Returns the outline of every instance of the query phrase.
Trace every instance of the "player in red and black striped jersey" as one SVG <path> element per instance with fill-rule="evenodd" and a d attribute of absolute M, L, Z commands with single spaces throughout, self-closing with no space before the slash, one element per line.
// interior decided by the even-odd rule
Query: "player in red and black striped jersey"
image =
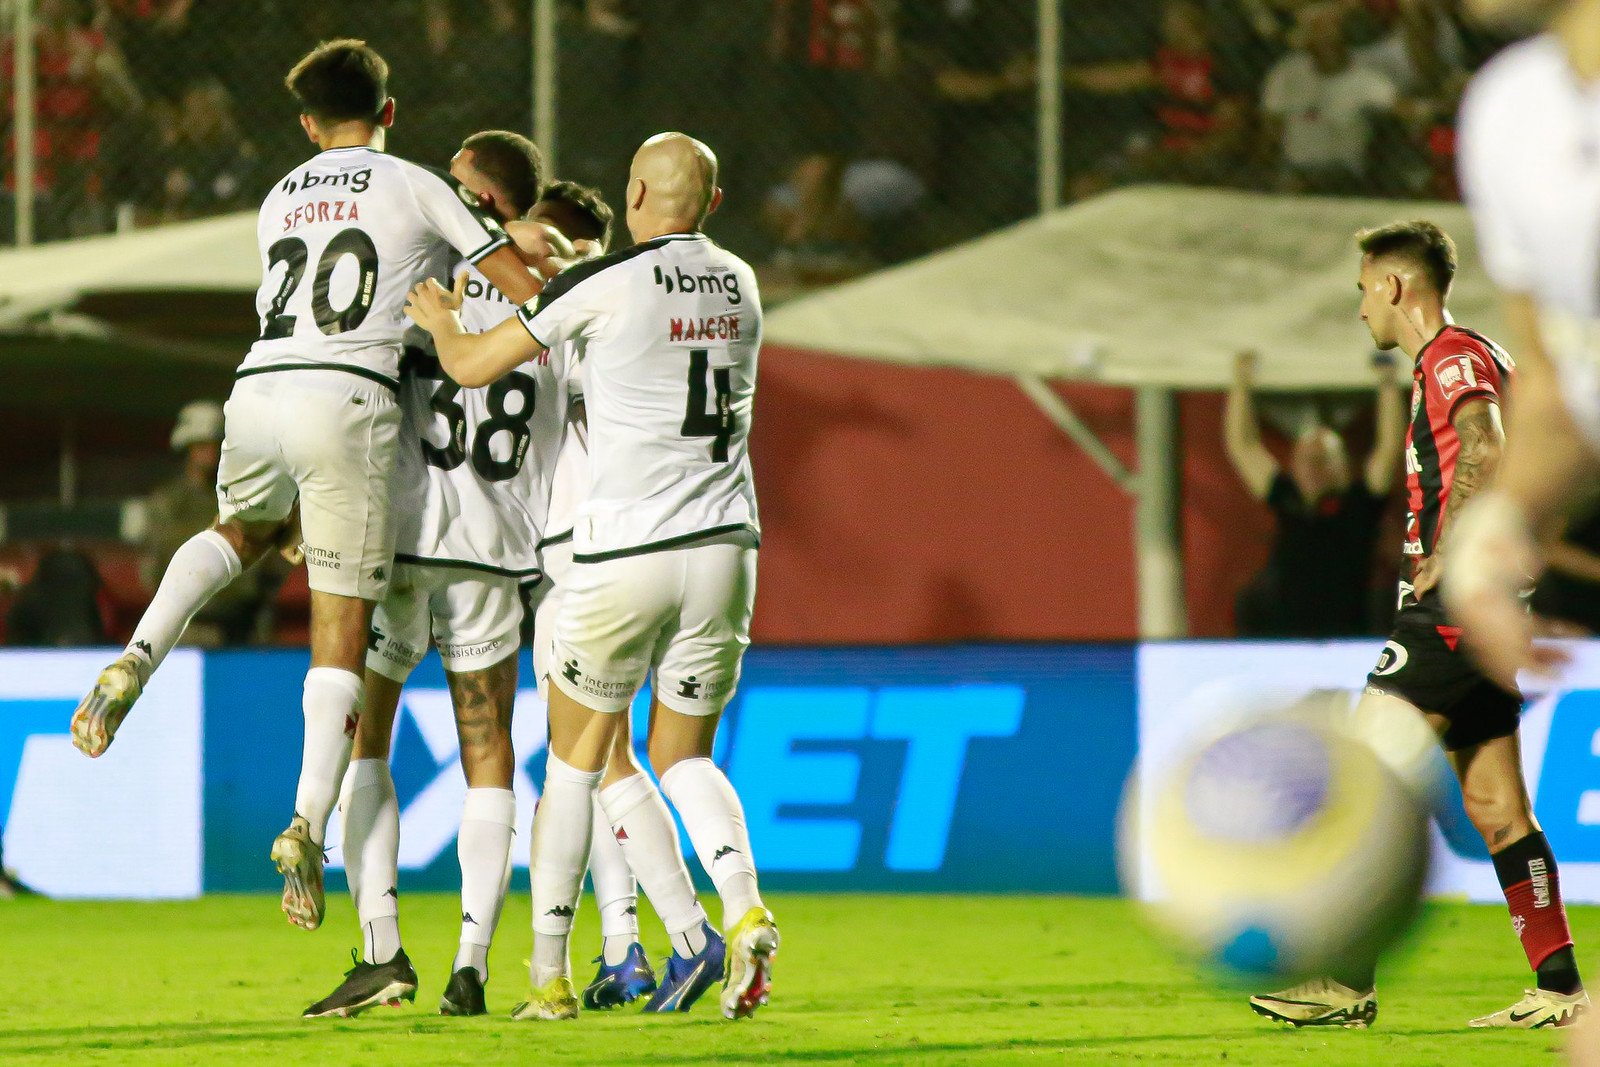
<path fill-rule="evenodd" d="M 1435 730 L 1461 783 L 1466 812 L 1486 843 L 1537 985 L 1510 1008 L 1472 1021 L 1472 1026 L 1529 1028 L 1567 1025 L 1587 1008 L 1560 892 L 1555 858 L 1534 817 L 1521 767 L 1518 730 L 1522 696 L 1491 681 L 1459 645 L 1460 631 L 1446 617 L 1438 587 L 1453 529 L 1465 503 L 1493 479 L 1504 445 L 1500 406 L 1512 379 L 1513 361 L 1495 342 L 1451 322 L 1445 304 L 1457 264 L 1452 239 L 1429 222 L 1398 223 L 1361 234 L 1361 315 L 1380 349 L 1400 349 L 1414 360 L 1412 418 L 1405 451 L 1409 513 L 1404 551 L 1411 561 L 1410 575 L 1400 583 L 1400 611 L 1355 714 L 1359 723 L 1390 722 L 1420 713 Z M 1373 968 L 1250 999 L 1256 1012 L 1297 1025 L 1366 1026 L 1376 1015 Z"/>

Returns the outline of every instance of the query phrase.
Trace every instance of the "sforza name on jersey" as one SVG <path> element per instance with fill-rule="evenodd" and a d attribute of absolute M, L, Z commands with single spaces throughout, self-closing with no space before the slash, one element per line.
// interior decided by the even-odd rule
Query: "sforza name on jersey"
<path fill-rule="evenodd" d="M 283 232 L 287 232 L 302 225 L 323 222 L 358 221 L 360 218 L 357 201 L 327 201 L 323 200 L 300 205 L 284 216 Z"/>

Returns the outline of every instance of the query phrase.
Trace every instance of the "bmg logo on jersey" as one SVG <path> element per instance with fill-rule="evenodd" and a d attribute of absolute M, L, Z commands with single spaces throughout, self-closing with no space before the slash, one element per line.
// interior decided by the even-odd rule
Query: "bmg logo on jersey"
<path fill-rule="evenodd" d="M 72 746 L 68 732 L 70 716 L 110 657 L 107 650 L 83 651 L 10 651 L 0 654 L 0 815 L 5 816 L 5 860 L 25 882 L 53 897 L 184 898 L 200 895 L 202 883 L 202 657 L 196 650 L 178 650 L 169 655 L 139 701 L 138 707 L 105 755 L 91 762 Z"/>
<path fill-rule="evenodd" d="M 293 176 L 286 179 L 281 188 L 283 192 L 289 193 L 316 188 L 345 188 L 354 193 L 363 193 L 369 188 L 372 172 L 370 166 L 354 171 L 343 171 L 332 174 L 319 174 L 310 170 L 303 172 L 297 181 Z"/>
<path fill-rule="evenodd" d="M 655 284 L 664 287 L 668 293 L 699 294 L 725 294 L 733 305 L 743 303 L 738 275 L 730 271 L 726 273 L 713 272 L 697 275 L 688 274 L 680 267 L 664 268 L 658 265 L 654 269 Z"/>

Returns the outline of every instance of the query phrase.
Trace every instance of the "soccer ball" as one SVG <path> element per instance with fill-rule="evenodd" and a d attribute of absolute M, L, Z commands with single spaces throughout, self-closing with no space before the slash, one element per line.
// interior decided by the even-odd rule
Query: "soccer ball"
<path fill-rule="evenodd" d="M 1136 844 L 1154 884 L 1146 887 L 1152 917 L 1190 952 L 1245 977 L 1297 980 L 1370 966 L 1415 917 L 1427 871 L 1429 839 L 1427 814 L 1419 796 L 1362 741 L 1332 725 L 1284 717 L 1237 727 L 1199 747 L 1152 783 L 1137 826 L 1124 822 L 1124 845 Z"/>

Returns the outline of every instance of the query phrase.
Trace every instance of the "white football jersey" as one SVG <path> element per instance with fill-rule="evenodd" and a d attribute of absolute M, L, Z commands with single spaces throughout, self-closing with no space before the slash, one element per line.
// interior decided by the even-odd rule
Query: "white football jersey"
<path fill-rule="evenodd" d="M 578 509 L 588 488 L 589 466 L 587 420 L 574 410 L 574 405 L 583 401 L 581 370 L 578 360 L 571 355 L 575 345 L 569 343 L 561 347 L 565 350 L 564 364 L 567 368 L 566 384 L 568 409 L 565 433 L 556 463 L 551 486 L 549 508 L 541 547 L 571 539 Z"/>
<path fill-rule="evenodd" d="M 395 386 L 398 380 L 403 338 L 409 323 L 402 312 L 410 289 L 424 278 L 441 276 L 454 253 L 474 264 L 509 241 L 499 221 L 479 208 L 476 197 L 446 175 L 363 146 L 324 150 L 281 180 L 263 202 L 257 222 L 263 279 L 256 301 L 262 332 L 239 369 L 241 375 L 305 367 L 336 366 Z"/>
<path fill-rule="evenodd" d="M 657 238 L 571 268 L 550 281 L 539 298 L 524 306 L 518 316 L 539 344 L 555 350 L 572 343 L 581 361 L 591 474 L 574 530 L 574 561 L 588 562 L 685 545 L 710 536 L 743 530 L 759 536 L 757 506 L 747 447 L 763 317 L 755 275 L 745 262 L 696 232 Z"/>
<path fill-rule="evenodd" d="M 1547 34 L 1505 49 L 1474 78 L 1462 106 L 1459 157 L 1462 186 L 1476 226 L 1481 257 L 1491 277 L 1501 289 L 1533 296 L 1544 311 L 1587 319 L 1600 318 L 1600 96 L 1576 80 L 1559 40 Z"/>
<path fill-rule="evenodd" d="M 408 336 L 401 383 L 401 444 L 392 493 L 397 539 L 396 558 L 402 562 L 450 564 L 522 578 L 538 575 L 537 547 L 541 539 L 568 406 L 565 387 L 566 370 L 559 351 L 525 363 L 490 386 L 465 390 L 443 375 L 427 334 L 418 330 Z M 518 309 L 475 270 L 470 270 L 460 318 L 469 332 L 484 332 L 512 316 Z"/>

